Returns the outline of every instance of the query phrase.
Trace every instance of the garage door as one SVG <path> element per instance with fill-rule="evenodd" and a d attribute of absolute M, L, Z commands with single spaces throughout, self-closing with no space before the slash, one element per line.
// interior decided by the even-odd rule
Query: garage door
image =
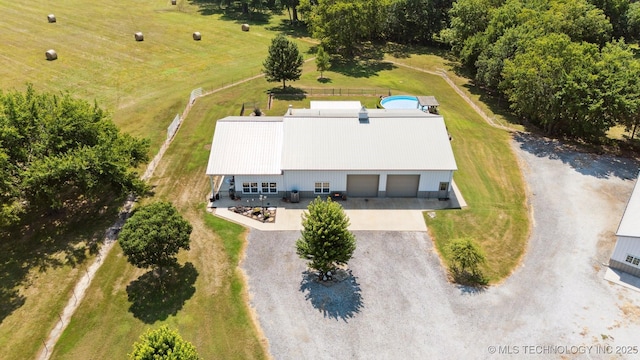
<path fill-rule="evenodd" d="M 379 175 L 347 175 L 347 195 L 350 197 L 377 197 L 378 193 Z"/>
<path fill-rule="evenodd" d="M 386 197 L 417 197 L 420 175 L 388 175 L 387 178 Z"/>

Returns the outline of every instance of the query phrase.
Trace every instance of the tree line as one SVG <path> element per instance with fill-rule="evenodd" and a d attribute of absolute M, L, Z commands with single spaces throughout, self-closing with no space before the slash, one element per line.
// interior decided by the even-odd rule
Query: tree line
<path fill-rule="evenodd" d="M 626 1 L 548 0 L 527 1 L 457 0 L 450 11 L 450 26 L 442 32 L 442 38 L 447 41 L 464 66 L 471 71 L 477 84 L 509 101 L 511 110 L 518 116 L 538 126 L 550 135 L 568 137 L 592 142 L 601 140 L 612 126 L 621 125 L 632 131 L 632 137 L 640 121 L 640 64 L 633 49 L 625 40 L 624 36 L 633 41 L 637 40 L 637 20 L 640 14 L 639 4 Z"/>

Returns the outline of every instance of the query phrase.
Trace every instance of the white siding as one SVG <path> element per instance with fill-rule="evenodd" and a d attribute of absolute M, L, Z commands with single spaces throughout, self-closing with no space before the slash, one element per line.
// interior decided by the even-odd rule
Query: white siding
<path fill-rule="evenodd" d="M 315 182 L 329 182 L 331 191 L 346 191 L 346 172 L 330 171 L 284 171 L 284 183 L 286 187 L 286 191 L 296 190 L 301 191 L 314 191 Z"/>
<path fill-rule="evenodd" d="M 636 257 L 640 257 L 640 238 L 636 237 L 631 237 L 619 236 L 613 253 L 611 257 L 612 260 L 616 260 L 623 263 L 634 266 L 625 262 L 627 255 L 631 255 Z"/>
<path fill-rule="evenodd" d="M 380 175 L 379 187 L 378 191 L 385 191 L 386 187 L 387 175 L 390 174 L 407 175 L 420 174 L 420 178 L 419 191 L 438 191 L 440 182 L 447 182 L 451 183 L 453 171 L 356 171 L 285 171 L 283 178 L 285 190 L 313 191 L 315 182 L 330 182 L 331 191 L 346 191 L 348 174 L 376 174 Z"/>
<path fill-rule="evenodd" d="M 235 175 L 235 189 L 237 194 L 244 197 L 251 196 L 257 196 L 262 193 L 261 182 L 276 182 L 278 191 L 283 191 L 286 189 L 284 187 L 283 176 L 279 175 Z M 254 182 L 258 183 L 258 193 L 243 193 L 243 182 Z M 278 196 L 278 194 L 268 193 L 264 195 L 273 196 Z"/>

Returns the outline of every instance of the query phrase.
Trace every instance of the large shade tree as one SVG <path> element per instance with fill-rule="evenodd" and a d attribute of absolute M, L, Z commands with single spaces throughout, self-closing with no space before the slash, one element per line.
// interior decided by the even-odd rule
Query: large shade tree
<path fill-rule="evenodd" d="M 141 268 L 157 268 L 161 276 L 163 268 L 177 265 L 176 255 L 181 249 L 190 250 L 190 236 L 192 229 L 190 223 L 183 218 L 172 204 L 168 202 L 157 202 L 142 206 L 134 211 L 133 215 L 128 219 L 119 235 L 119 242 L 125 255 L 130 263 Z"/>
<path fill-rule="evenodd" d="M 303 59 L 296 44 L 282 35 L 278 35 L 273 39 L 268 51 L 268 56 L 263 63 L 265 73 L 267 81 L 272 82 L 277 82 L 281 81 L 285 90 L 287 80 L 294 81 L 299 79 L 302 72 Z"/>
<path fill-rule="evenodd" d="M 309 204 L 307 211 L 302 216 L 303 229 L 300 238 L 296 241 L 297 254 L 302 258 L 307 260 L 310 268 L 320 271 L 320 276 L 340 265 L 346 265 L 351 258 L 356 247 L 355 236 L 348 229 L 350 223 L 341 205 L 329 198 L 324 202 L 319 196 Z"/>
<path fill-rule="evenodd" d="M 69 93 L 55 94 L 38 92 L 29 84 L 25 92 L 15 91 L 0 93 L 0 204 L 0 226 L 13 222 L 25 211 L 43 209 L 48 212 L 72 207 L 77 203 L 85 203 L 111 194 L 122 195 L 131 192 L 144 192 L 146 185 L 139 177 L 135 169 L 139 164 L 147 160 L 148 141 L 135 138 L 119 131 L 106 112 L 94 104 L 73 98 Z"/>
<path fill-rule="evenodd" d="M 200 359 L 193 344 L 183 339 L 177 331 L 171 329 L 165 325 L 155 330 L 150 329 L 141 335 L 139 341 L 135 342 L 133 346 L 133 351 L 129 355 L 129 360 L 196 360 Z"/>

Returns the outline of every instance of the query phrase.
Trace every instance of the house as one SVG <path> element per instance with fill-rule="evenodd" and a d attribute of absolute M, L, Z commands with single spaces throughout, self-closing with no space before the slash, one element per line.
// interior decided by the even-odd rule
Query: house
<path fill-rule="evenodd" d="M 289 197 L 292 192 L 298 197 L 312 197 L 339 193 L 349 197 L 401 197 L 448 198 L 454 172 L 457 168 L 443 117 L 416 109 L 408 110 L 366 109 L 359 102 L 313 101 L 309 109 L 290 109 L 282 116 L 230 116 L 217 121 L 206 174 L 210 177 L 212 196 L 219 197 L 223 178 L 231 179 L 230 195 L 239 197 L 263 195 L 277 197 Z"/>
<path fill-rule="evenodd" d="M 635 276 L 640 276 L 640 188 L 638 184 L 638 179 L 636 183 L 623 215 L 616 234 L 617 240 L 614 250 L 609 263 L 610 268 L 617 269 Z"/>

